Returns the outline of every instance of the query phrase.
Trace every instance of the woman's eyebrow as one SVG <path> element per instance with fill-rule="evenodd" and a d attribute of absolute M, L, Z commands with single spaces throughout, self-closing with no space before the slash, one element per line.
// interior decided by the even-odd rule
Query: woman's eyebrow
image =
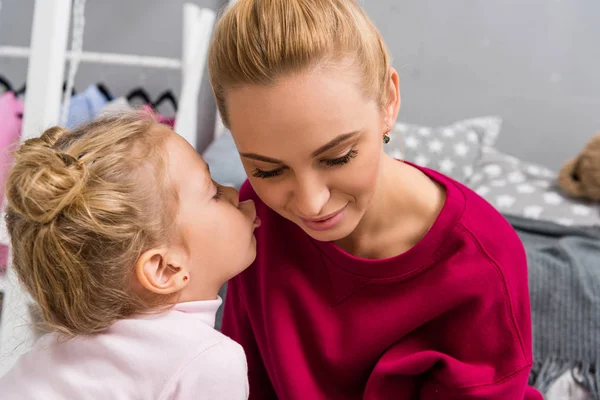
<path fill-rule="evenodd" d="M 273 158 L 260 155 L 253 153 L 240 153 L 240 155 L 246 158 L 252 159 L 264 162 L 276 164 L 283 164 L 283 162 L 279 160 Z"/>
<path fill-rule="evenodd" d="M 314 158 L 342 143 L 352 138 L 360 132 L 358 131 L 348 133 L 339 135 L 335 138 L 326 144 L 320 147 L 312 153 L 312 157 Z"/>
<path fill-rule="evenodd" d="M 361 131 L 354 131 L 346 134 L 342 134 L 333 139 L 329 142 L 315 150 L 311 155 L 314 158 L 342 143 L 356 136 Z M 253 153 L 240 153 L 241 156 L 247 158 L 256 160 L 268 163 L 277 164 L 284 164 L 281 160 Z"/>

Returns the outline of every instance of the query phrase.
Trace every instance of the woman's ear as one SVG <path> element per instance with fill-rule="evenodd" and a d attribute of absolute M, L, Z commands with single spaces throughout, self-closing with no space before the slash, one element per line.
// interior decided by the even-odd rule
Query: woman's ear
<path fill-rule="evenodd" d="M 187 268 L 183 265 L 181 256 L 172 250 L 166 249 L 151 249 L 142 254 L 139 258 L 136 264 L 136 275 L 141 285 L 146 289 L 156 294 L 163 295 L 167 295 L 177 293 L 187 286 L 190 278 Z"/>
<path fill-rule="evenodd" d="M 387 88 L 388 92 L 387 100 L 387 104 L 385 107 L 385 125 L 391 129 L 395 125 L 401 104 L 401 100 L 399 82 L 399 76 L 396 70 L 392 67 L 390 67 L 390 77 Z"/>

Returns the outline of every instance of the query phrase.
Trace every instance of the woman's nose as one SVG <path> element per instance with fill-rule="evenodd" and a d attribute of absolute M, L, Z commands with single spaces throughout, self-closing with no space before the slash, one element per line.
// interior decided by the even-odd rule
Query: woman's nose
<path fill-rule="evenodd" d="M 303 183 L 299 183 L 295 191 L 295 196 L 296 208 L 301 217 L 310 218 L 319 217 L 329 199 L 329 190 L 326 185 L 322 185 L 316 182 L 305 182 Z"/>

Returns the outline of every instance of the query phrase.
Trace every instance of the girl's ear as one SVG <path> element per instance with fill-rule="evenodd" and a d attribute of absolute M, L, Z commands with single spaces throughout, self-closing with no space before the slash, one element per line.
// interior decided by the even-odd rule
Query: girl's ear
<path fill-rule="evenodd" d="M 179 292 L 189 284 L 189 272 L 182 262 L 183 258 L 175 251 L 166 249 L 151 249 L 142 254 L 139 258 L 136 264 L 136 275 L 140 283 L 143 287 L 151 292 L 162 295 L 167 295 Z"/>

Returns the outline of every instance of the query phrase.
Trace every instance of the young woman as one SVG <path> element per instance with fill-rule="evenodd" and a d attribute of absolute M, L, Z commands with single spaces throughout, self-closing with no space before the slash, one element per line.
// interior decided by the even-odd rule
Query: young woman
<path fill-rule="evenodd" d="M 257 230 L 257 257 L 253 265 L 229 283 L 222 331 L 243 345 L 249 360 L 250 399 L 541 399 L 541 394 L 526 385 L 532 361 L 531 329 L 526 260 L 521 243 L 509 224 L 487 203 L 469 189 L 436 172 L 390 158 L 381 150 L 400 110 L 399 76 L 392 67 L 381 36 L 354 0 L 240 0 L 225 13 L 217 26 L 209 57 L 211 81 L 221 115 L 231 131 L 249 179 L 241 190 L 241 198 L 254 200 L 263 226 Z"/>

